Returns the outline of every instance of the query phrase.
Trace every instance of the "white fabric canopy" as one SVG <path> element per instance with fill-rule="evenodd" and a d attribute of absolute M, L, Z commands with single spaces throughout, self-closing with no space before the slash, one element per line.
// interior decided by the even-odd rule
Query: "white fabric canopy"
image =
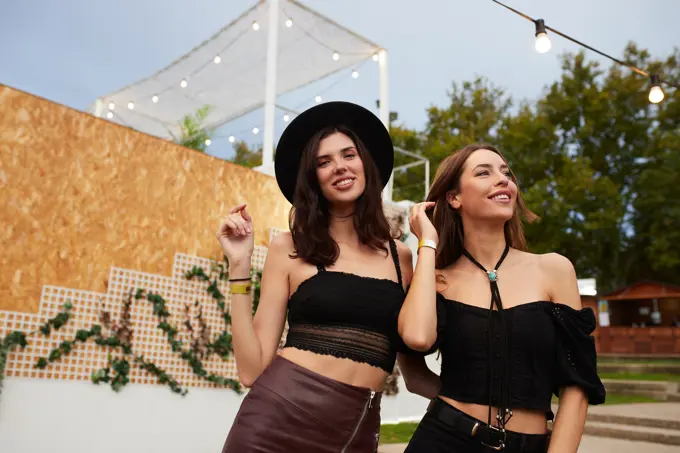
<path fill-rule="evenodd" d="M 212 110 L 204 124 L 208 129 L 215 128 L 229 121 L 264 106 L 268 23 L 268 3 L 261 1 L 210 38 L 157 73 L 113 93 L 100 97 L 101 116 L 113 115 L 110 120 L 159 137 L 170 137 L 170 131 L 176 134 L 178 122 L 186 115 L 192 114 L 205 105 L 210 105 Z M 293 0 L 280 0 L 278 32 L 278 53 L 276 89 L 277 95 L 286 93 L 341 70 L 354 67 L 364 60 L 372 57 L 382 48 Z M 186 87 L 181 86 L 182 81 L 186 81 Z"/>

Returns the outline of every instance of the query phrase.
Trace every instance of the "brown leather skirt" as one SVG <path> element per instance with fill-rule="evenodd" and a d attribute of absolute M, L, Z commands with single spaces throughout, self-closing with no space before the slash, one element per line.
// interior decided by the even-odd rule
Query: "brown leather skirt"
<path fill-rule="evenodd" d="M 242 403 L 223 448 L 222 453 L 282 453 L 286 452 L 303 453 L 376 453 L 378 445 L 380 422 L 380 393 L 346 384 L 320 375 L 277 355 L 272 362 L 254 384 Z"/>

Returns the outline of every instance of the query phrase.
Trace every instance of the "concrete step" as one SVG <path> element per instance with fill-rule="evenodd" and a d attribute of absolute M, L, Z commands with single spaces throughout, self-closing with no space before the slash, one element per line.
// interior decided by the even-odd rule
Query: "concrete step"
<path fill-rule="evenodd" d="M 651 354 L 642 354 L 638 353 L 634 354 L 601 353 L 600 353 L 597 358 L 605 359 L 601 362 L 614 362 L 618 361 L 631 362 L 639 361 L 643 362 L 651 360 L 660 361 L 668 361 L 673 362 L 680 361 L 680 354 L 669 354 L 665 355 Z"/>
<path fill-rule="evenodd" d="M 680 364 L 658 364 L 636 363 L 614 363 L 602 363 L 598 364 L 598 371 L 601 373 L 619 373 L 642 374 L 663 374 L 680 375 Z"/>
<path fill-rule="evenodd" d="M 617 394 L 646 396 L 661 400 L 667 400 L 669 395 L 680 394 L 679 382 L 653 381 L 624 380 L 610 379 L 603 379 L 602 381 L 608 393 Z"/>
<path fill-rule="evenodd" d="M 587 419 L 588 422 L 629 425 L 653 428 L 659 428 L 680 431 L 680 419 L 666 419 L 645 417 L 628 415 L 608 414 L 601 414 L 589 412 Z"/>
<path fill-rule="evenodd" d="M 650 391 L 655 392 L 662 392 L 666 393 L 670 392 L 675 393 L 678 389 L 678 382 L 656 381 L 624 380 L 614 379 L 603 379 L 602 381 L 608 391 L 615 393 L 625 390 Z"/>
<path fill-rule="evenodd" d="M 680 430 L 671 429 L 657 428 L 642 426 L 612 423 L 596 422 L 590 420 L 586 422 L 584 433 L 590 435 L 646 442 L 669 445 L 676 445 L 680 446 Z"/>
<path fill-rule="evenodd" d="M 670 402 L 680 402 L 680 393 L 671 393 L 667 395 L 667 399 L 666 400 Z"/>

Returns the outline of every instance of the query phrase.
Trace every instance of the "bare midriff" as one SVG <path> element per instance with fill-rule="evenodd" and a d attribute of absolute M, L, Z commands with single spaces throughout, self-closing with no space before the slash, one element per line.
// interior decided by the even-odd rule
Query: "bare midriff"
<path fill-rule="evenodd" d="M 279 351 L 279 355 L 292 362 L 311 371 L 328 378 L 347 384 L 358 387 L 367 388 L 379 392 L 383 390 L 387 378 L 389 374 L 381 369 L 365 363 L 359 363 L 348 359 L 319 354 L 290 347 L 286 347 Z"/>
<path fill-rule="evenodd" d="M 513 409 L 513 416 L 505 426 L 505 430 L 528 434 L 545 434 L 547 430 L 546 414 L 542 411 L 521 409 Z M 477 419 L 486 424 L 488 420 L 488 406 L 471 403 L 460 402 L 444 396 L 439 396 L 439 398 L 463 412 Z M 498 413 L 498 408 L 492 406 L 491 411 L 492 422 Z"/>

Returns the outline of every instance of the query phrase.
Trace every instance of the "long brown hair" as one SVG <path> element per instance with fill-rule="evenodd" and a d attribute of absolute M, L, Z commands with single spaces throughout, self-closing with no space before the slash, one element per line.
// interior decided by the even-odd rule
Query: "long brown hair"
<path fill-rule="evenodd" d="M 454 263 L 462 254 L 464 246 L 464 234 L 462 220 L 459 212 L 451 207 L 447 198 L 447 193 L 452 192 L 457 194 L 460 190 L 460 179 L 468 159 L 473 152 L 481 149 L 490 150 L 506 160 L 500 151 L 493 146 L 486 144 L 470 144 L 444 159 L 439 166 L 427 197 L 427 201 L 432 201 L 436 204 L 431 218 L 439 236 L 439 243 L 436 254 L 436 268 L 443 269 Z M 505 238 L 508 245 L 519 250 L 526 251 L 527 247 L 522 220 L 522 218 L 531 223 L 539 217 L 528 209 L 518 188 L 516 209 L 511 219 L 506 222 L 504 228 Z M 518 184 L 515 174 L 511 172 L 511 179 Z"/>
<path fill-rule="evenodd" d="M 334 133 L 341 133 L 349 137 L 353 142 L 364 167 L 366 185 L 363 194 L 357 199 L 353 216 L 353 224 L 360 242 L 376 250 L 381 250 L 388 254 L 385 244 L 391 238 L 390 227 L 383 210 L 381 192 L 380 174 L 371 156 L 358 136 L 347 127 L 341 125 L 323 128 L 311 138 L 304 149 L 298 173 L 293 202 L 289 218 L 289 225 L 295 249 L 294 258 L 298 258 L 315 265 L 331 266 L 339 257 L 339 246 L 331 236 L 329 230 L 329 203 L 322 195 L 317 176 L 316 158 L 321 141 Z"/>

